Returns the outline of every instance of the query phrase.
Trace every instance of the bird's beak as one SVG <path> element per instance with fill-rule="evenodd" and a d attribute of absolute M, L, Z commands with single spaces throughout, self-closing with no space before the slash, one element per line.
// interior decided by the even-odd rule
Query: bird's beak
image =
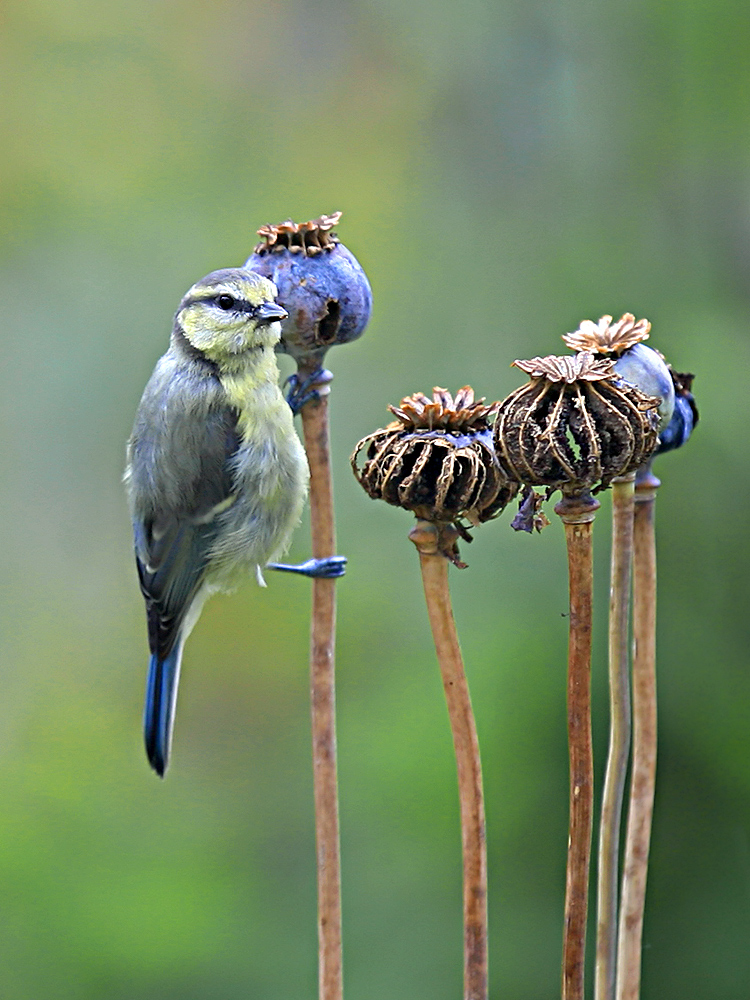
<path fill-rule="evenodd" d="M 263 324 L 269 324 L 276 321 L 281 321 L 288 317 L 288 312 L 279 305 L 273 302 L 266 302 L 257 307 L 256 316 L 258 323 Z"/>

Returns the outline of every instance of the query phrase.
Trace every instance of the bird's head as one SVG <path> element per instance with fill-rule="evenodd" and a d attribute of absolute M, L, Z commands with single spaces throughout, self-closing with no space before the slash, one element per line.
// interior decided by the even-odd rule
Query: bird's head
<path fill-rule="evenodd" d="M 280 338 L 280 322 L 288 313 L 274 301 L 278 291 L 271 281 L 255 273 L 238 268 L 218 270 L 197 281 L 185 295 L 175 316 L 175 333 L 182 336 L 193 351 L 216 363 L 236 363 L 241 355 L 265 347 L 273 348 Z"/>

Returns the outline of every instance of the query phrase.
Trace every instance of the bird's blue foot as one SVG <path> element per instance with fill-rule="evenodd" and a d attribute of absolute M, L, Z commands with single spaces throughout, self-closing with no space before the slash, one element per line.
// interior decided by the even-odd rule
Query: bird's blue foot
<path fill-rule="evenodd" d="M 332 556 L 327 558 L 311 559 L 299 565 L 272 563 L 267 564 L 267 568 L 273 570 L 296 573 L 312 578 L 337 578 L 345 575 L 347 557 L 341 556 Z"/>
<path fill-rule="evenodd" d="M 327 386 L 333 380 L 333 374 L 326 369 L 321 368 L 306 378 L 302 379 L 296 374 L 289 376 L 284 384 L 290 386 L 285 398 L 293 412 L 296 416 L 307 402 L 319 399 L 328 392 Z"/>

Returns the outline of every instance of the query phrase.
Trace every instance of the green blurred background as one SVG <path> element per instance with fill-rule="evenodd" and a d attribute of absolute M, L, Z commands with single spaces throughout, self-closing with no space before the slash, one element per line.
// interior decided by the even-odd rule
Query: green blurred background
<path fill-rule="evenodd" d="M 351 559 L 339 591 L 338 700 L 347 996 L 353 1000 L 453 1000 L 461 994 L 460 854 L 455 774 L 448 725 L 405 514 L 366 499 L 346 463 L 355 441 L 387 420 L 385 405 L 412 391 L 472 383 L 479 394 L 498 399 L 524 380 L 510 360 L 562 350 L 559 336 L 587 318 L 630 310 L 653 321 L 652 341 L 682 370 L 694 371 L 703 421 L 688 449 L 660 459 L 659 536 L 660 759 L 644 951 L 643 1000 L 745 1000 L 750 994 L 750 815 L 746 444 L 750 325 L 750 9 L 739 0 L 593 3 L 582 0 L 349 0 L 253 2 L 7 0 L 0 9 L 2 184 L 2 538 L 0 757 L 0 993 L 9 1000 L 311 998 L 316 995 L 315 882 L 307 688 L 308 584 L 280 576 L 209 603 L 187 649 L 172 768 L 163 784 L 148 770 L 140 740 L 147 639 L 120 479 L 132 415 L 184 290 L 205 272 L 245 260 L 259 224 L 343 209 L 339 233 L 370 274 L 376 308 L 364 339 L 335 353 L 332 415 L 340 550 Z M 546 1000 L 558 991 L 567 814 L 565 679 L 567 580 L 560 524 L 533 538 L 512 533 L 508 516 L 479 530 L 452 585 L 482 745 L 487 796 L 493 997 Z M 597 526 L 596 743 L 599 780 L 606 743 L 605 648 L 609 505 L 606 496 Z M 297 533 L 292 556 L 309 555 L 307 522 Z"/>

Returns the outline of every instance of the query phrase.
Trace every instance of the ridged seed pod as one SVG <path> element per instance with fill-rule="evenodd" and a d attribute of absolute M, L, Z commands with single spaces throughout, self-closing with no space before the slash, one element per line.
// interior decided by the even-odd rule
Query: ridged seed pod
<path fill-rule="evenodd" d="M 326 352 L 332 345 L 350 342 L 362 334 L 371 315 L 372 295 L 368 279 L 356 258 L 338 239 L 333 230 L 341 218 L 341 211 L 306 222 L 296 223 L 290 220 L 274 225 L 266 225 L 257 230 L 261 240 L 244 266 L 272 280 L 278 288 L 278 301 L 290 314 L 282 323 L 282 335 L 278 349 L 293 356 L 297 361 L 314 359 L 320 365 Z"/>
<path fill-rule="evenodd" d="M 657 443 L 658 399 L 647 395 L 619 377 L 610 359 L 596 359 L 592 353 L 585 351 L 573 356 L 553 356 L 514 361 L 514 365 L 530 375 L 530 382 L 513 392 L 500 404 L 494 430 L 497 456 L 507 475 L 527 484 L 544 485 L 571 495 L 592 489 L 596 492 L 607 487 L 613 478 L 637 468 L 652 455 Z"/>
<path fill-rule="evenodd" d="M 359 441 L 350 460 L 355 476 L 369 496 L 411 511 L 422 520 L 455 524 L 462 518 L 475 525 L 497 516 L 518 491 L 519 485 L 507 477 L 498 462 L 493 446 L 491 420 L 499 404 L 484 405 L 484 398 L 475 401 L 473 390 L 467 385 L 456 394 L 455 401 L 447 390 L 435 387 L 432 400 L 420 392 L 404 398 L 399 406 L 389 406 L 396 420 Z M 361 469 L 358 462 L 362 451 L 365 459 Z M 463 536 L 468 537 L 465 529 L 456 525 Z"/>

